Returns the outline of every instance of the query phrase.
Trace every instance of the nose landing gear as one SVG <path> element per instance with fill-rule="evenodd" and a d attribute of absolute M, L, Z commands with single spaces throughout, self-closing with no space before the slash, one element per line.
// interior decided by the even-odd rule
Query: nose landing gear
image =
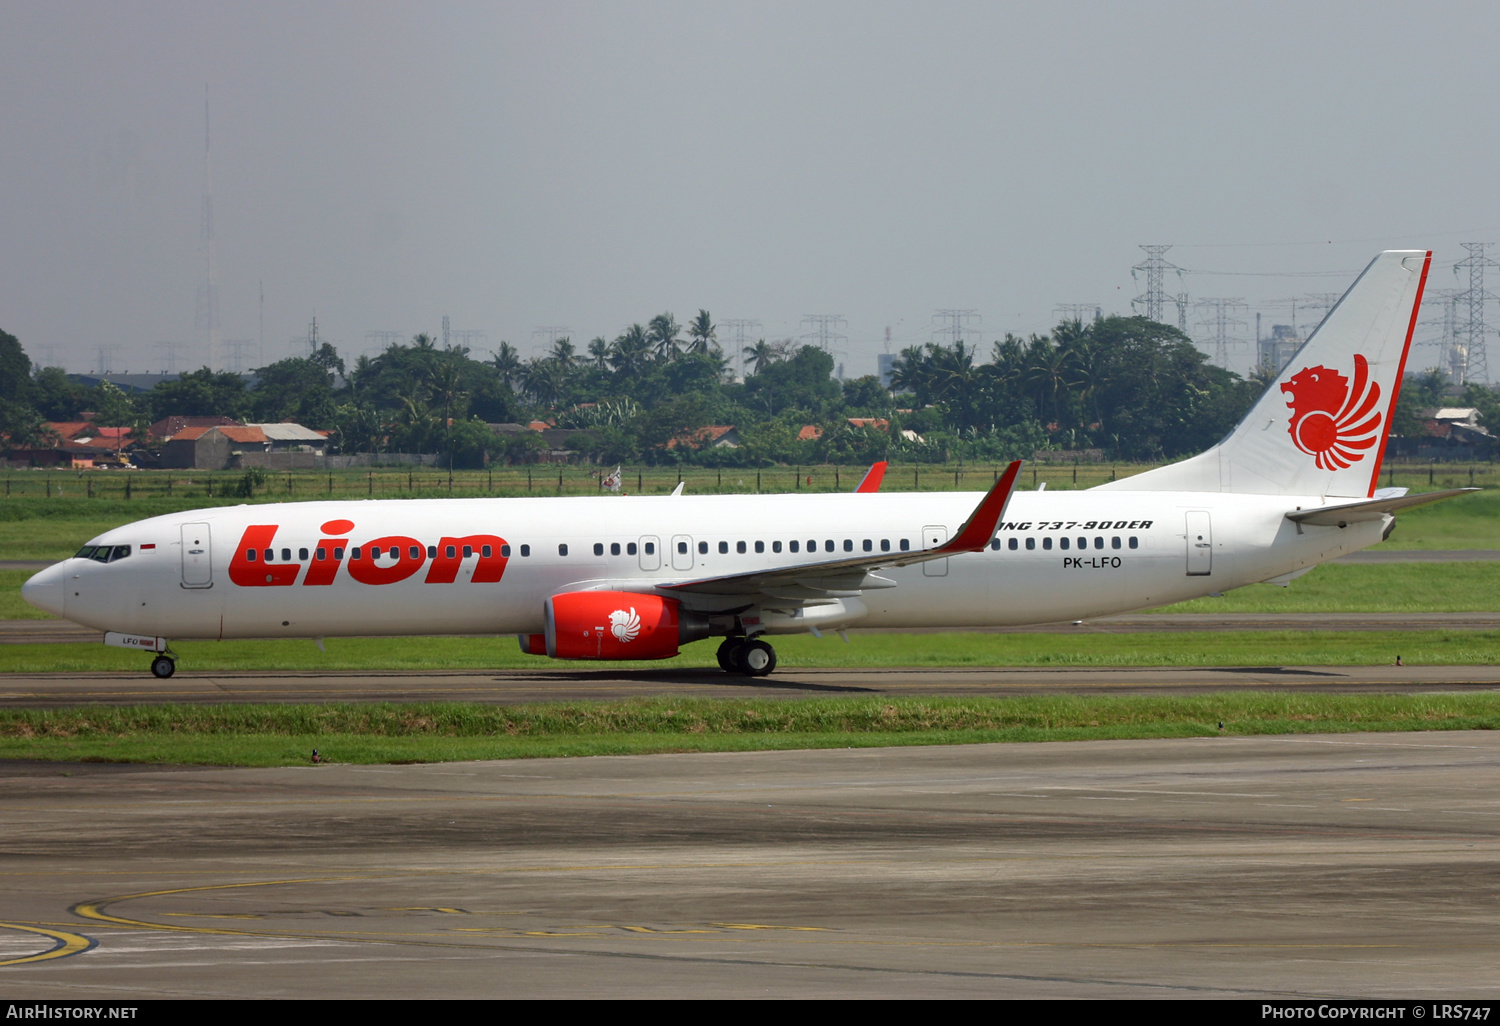
<path fill-rule="evenodd" d="M 156 678 L 163 679 L 169 678 L 175 673 L 175 659 L 168 655 L 162 654 L 157 656 L 152 660 L 151 671 Z"/>
<path fill-rule="evenodd" d="M 716 654 L 719 665 L 727 673 L 736 673 L 753 677 L 767 676 L 776 669 L 777 657 L 772 646 L 759 638 L 727 637 L 720 645 Z"/>

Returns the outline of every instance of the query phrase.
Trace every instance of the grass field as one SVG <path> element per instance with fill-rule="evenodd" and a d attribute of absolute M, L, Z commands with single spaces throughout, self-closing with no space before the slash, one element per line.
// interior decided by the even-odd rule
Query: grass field
<path fill-rule="evenodd" d="M 308 765 L 314 747 L 327 761 L 347 763 L 439 762 L 455 760 L 639 754 L 658 752 L 774 750 L 942 744 L 1382 731 L 1500 728 L 1500 694 L 1351 695 L 1234 693 L 1197 696 L 1045 697 L 956 699 L 872 699 L 810 698 L 791 701 L 656 699 L 501 707 L 461 703 L 179 706 L 0 711 L 0 758 L 253 766 Z"/>

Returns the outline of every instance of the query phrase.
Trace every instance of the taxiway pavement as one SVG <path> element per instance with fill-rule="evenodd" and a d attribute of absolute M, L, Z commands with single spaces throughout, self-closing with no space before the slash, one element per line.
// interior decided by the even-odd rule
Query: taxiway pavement
<path fill-rule="evenodd" d="M 1500 948 L 1500 734 L 1480 731 L 643 756 L 424 765 L 221 770 L 0 763 L 0 979 L 8 996 L 21 999 L 586 997 L 1150 997 L 1495 999 Z"/>

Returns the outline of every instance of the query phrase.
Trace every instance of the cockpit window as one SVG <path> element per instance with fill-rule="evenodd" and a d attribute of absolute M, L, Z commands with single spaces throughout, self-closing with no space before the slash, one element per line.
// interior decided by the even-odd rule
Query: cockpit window
<path fill-rule="evenodd" d="M 77 553 L 75 558 L 84 558 L 103 563 L 113 562 L 130 556 L 132 550 L 130 545 L 123 545 L 119 546 L 86 546 Z"/>
<path fill-rule="evenodd" d="M 85 546 L 76 553 L 75 558 L 80 558 L 87 559 L 92 557 L 95 550 L 95 546 Z"/>

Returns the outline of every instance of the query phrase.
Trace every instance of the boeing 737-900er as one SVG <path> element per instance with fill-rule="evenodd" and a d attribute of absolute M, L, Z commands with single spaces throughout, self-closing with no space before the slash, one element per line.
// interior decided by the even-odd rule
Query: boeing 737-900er
<path fill-rule="evenodd" d="M 976 627 L 1080 620 L 1213 594 L 1256 582 L 1286 583 L 1319 563 L 1377 543 L 1390 532 L 1397 511 L 1469 490 L 1410 495 L 1376 485 L 1431 256 L 1421 251 L 1390 251 L 1375 258 L 1230 436 L 1196 457 L 1095 488 L 1074 492 L 1015 491 L 1020 463 L 1012 463 L 988 493 L 839 494 L 338 501 L 233 506 L 156 517 L 108 531 L 25 583 L 22 595 L 38 608 L 106 632 L 107 643 L 150 651 L 156 676 L 171 676 L 175 664 L 167 639 L 311 638 L 331 636 L 518 634 L 524 652 L 566 660 L 650 660 L 674 657 L 684 644 L 719 636 L 718 661 L 726 671 L 761 677 L 776 668 L 768 636 L 859 627 Z"/>

